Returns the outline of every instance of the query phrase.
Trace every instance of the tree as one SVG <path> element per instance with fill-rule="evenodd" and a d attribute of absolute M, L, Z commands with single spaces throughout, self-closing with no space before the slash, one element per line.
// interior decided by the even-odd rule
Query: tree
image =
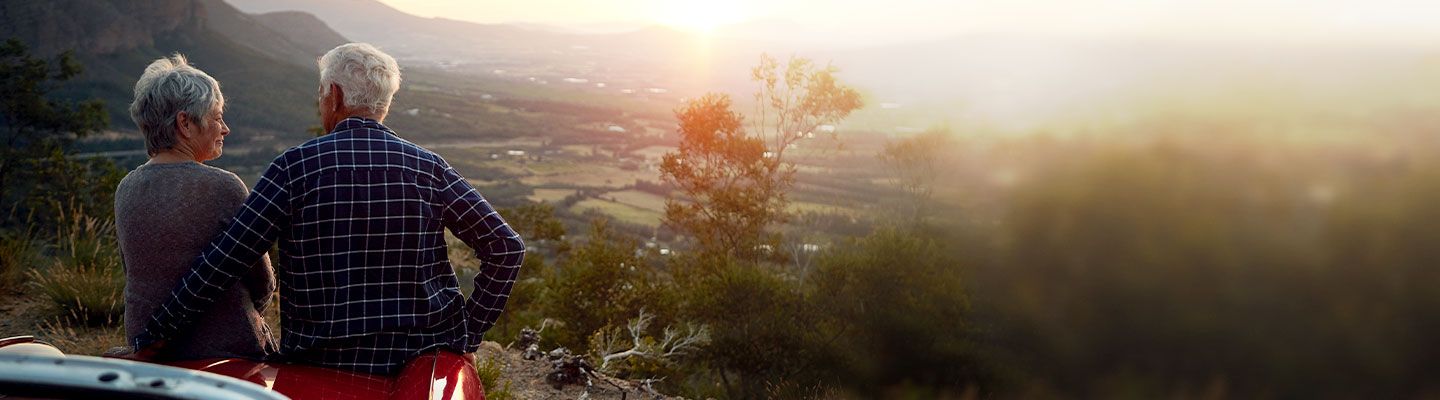
<path fill-rule="evenodd" d="M 108 118 L 100 101 L 64 102 L 46 98 L 56 84 L 73 78 L 81 72 L 81 67 L 69 52 L 61 54 L 53 63 L 31 56 L 26 46 L 17 40 L 11 39 L 0 45 L 0 95 L 0 154 L 0 204 L 4 204 L 7 212 L 13 212 L 21 206 L 32 210 L 50 201 L 38 187 L 55 186 L 59 189 L 73 189 L 67 183 L 83 183 L 87 186 L 98 184 L 84 179 L 93 166 L 66 159 L 74 141 L 108 126 Z M 114 168 L 104 169 L 104 165 L 94 165 L 102 169 L 102 175 L 114 175 Z M 104 200 L 82 197 L 78 199 L 100 203 Z M 84 193 L 66 192 L 81 197 Z"/>
<path fill-rule="evenodd" d="M 944 129 L 931 129 L 919 135 L 888 142 L 879 157 L 881 161 L 889 167 L 894 175 L 897 184 L 906 197 L 906 204 L 904 210 L 908 212 L 905 219 L 916 225 L 923 223 L 929 214 L 929 206 L 934 193 L 935 183 L 942 172 L 944 152 L 952 142 L 949 131 Z"/>
<path fill-rule="evenodd" d="M 780 172 L 793 175 L 793 165 L 785 164 L 784 153 L 795 146 L 800 140 L 812 137 L 821 126 L 831 126 L 827 133 L 834 137 L 833 125 L 864 105 L 858 91 L 840 83 L 833 75 L 840 71 L 832 66 L 817 69 L 812 61 L 805 58 L 791 57 L 782 72 L 779 62 L 767 54 L 762 54 L 760 64 L 752 69 L 751 79 L 761 84 L 761 90 L 755 94 L 756 113 L 752 121 L 756 136 L 765 141 L 768 149 L 773 152 L 772 163 L 777 171 L 782 166 L 790 168 Z"/>
<path fill-rule="evenodd" d="M 676 231 L 695 238 L 703 255 L 727 256 L 756 261 L 776 247 L 779 238 L 768 228 L 786 221 L 787 192 L 794 184 L 795 165 L 785 158 L 786 151 L 796 147 L 798 141 L 814 136 L 820 126 L 834 124 L 862 105 L 858 92 L 839 83 L 834 77 L 835 67 L 817 69 L 809 59 L 792 57 L 782 72 L 777 60 L 762 54 L 760 65 L 752 69 L 752 78 L 762 86 L 755 96 L 757 111 L 750 130 L 743 129 L 743 118 L 732 110 L 730 97 L 718 94 L 709 94 L 689 102 L 676 111 L 682 141 L 678 152 L 667 154 L 661 166 L 662 179 L 679 189 L 681 196 L 667 201 L 665 220 Z"/>
<path fill-rule="evenodd" d="M 667 201 L 665 219 L 674 229 L 692 237 L 698 242 L 700 251 L 709 255 L 729 255 L 747 258 L 773 239 L 765 231 L 766 226 L 781 220 L 784 206 L 783 187 L 789 184 L 772 177 L 771 164 L 764 159 L 766 150 L 762 140 L 746 135 L 742 128 L 742 119 L 730 109 L 732 103 L 727 95 L 710 94 L 689 102 L 676 113 L 682 138 L 678 152 L 665 155 L 661 166 L 662 178 L 676 187 L 688 202 L 672 198 Z"/>
<path fill-rule="evenodd" d="M 507 209 L 501 211 L 501 215 L 505 216 L 507 221 L 527 242 L 554 241 L 563 240 L 566 233 L 563 225 L 555 215 L 555 207 L 548 203 L 529 203 Z"/>

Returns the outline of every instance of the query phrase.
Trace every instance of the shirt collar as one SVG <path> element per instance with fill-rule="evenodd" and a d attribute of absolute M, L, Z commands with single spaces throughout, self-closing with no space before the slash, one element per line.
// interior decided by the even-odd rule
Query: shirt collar
<path fill-rule="evenodd" d="M 354 116 L 351 116 L 339 122 L 331 132 L 333 133 L 363 128 L 382 130 L 395 134 L 392 130 L 373 119 Z"/>

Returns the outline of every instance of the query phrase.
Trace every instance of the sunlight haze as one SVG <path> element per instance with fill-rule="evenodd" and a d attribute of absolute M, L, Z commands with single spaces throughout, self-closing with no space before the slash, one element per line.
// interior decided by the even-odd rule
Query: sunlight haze
<path fill-rule="evenodd" d="M 881 2 L 853 0 L 823 1 L 784 0 L 780 1 L 622 0 L 601 2 L 554 0 L 505 0 L 482 2 L 454 0 L 381 0 L 397 9 L 427 17 L 441 17 L 487 23 L 523 22 L 560 25 L 629 24 L 637 25 L 662 24 L 689 30 L 708 30 L 724 24 L 764 21 L 793 25 L 799 31 L 811 31 L 839 38 L 859 38 L 874 41 L 922 39 L 971 33 L 1108 36 L 1197 40 L 1259 40 L 1293 42 L 1348 41 L 1433 44 L 1440 29 L 1432 22 L 1440 18 L 1440 6 L 1424 1 L 1309 1 L 1287 0 L 1158 1 L 1104 0 L 1081 1 L 1025 0 L 1000 2 L 904 0 Z"/>

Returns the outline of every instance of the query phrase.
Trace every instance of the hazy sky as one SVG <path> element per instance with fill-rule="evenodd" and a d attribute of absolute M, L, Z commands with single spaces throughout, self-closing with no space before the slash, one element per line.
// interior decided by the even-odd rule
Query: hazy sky
<path fill-rule="evenodd" d="M 683 28 L 697 29 L 755 19 L 793 21 L 799 30 L 841 35 L 908 39 L 971 33 L 1018 33 L 1198 39 L 1299 41 L 1323 43 L 1337 41 L 1398 42 L 1431 44 L 1440 43 L 1440 1 L 1416 0 L 1003 0 L 988 1 L 926 0 L 743 0 L 714 1 L 690 0 L 381 0 L 401 10 L 423 16 L 436 16 L 481 22 L 533 22 L 555 24 L 638 23 L 663 23 Z"/>

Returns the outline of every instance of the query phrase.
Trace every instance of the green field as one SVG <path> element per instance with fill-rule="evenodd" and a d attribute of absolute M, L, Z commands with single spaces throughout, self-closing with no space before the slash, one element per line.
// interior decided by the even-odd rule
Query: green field
<path fill-rule="evenodd" d="M 812 212 L 851 215 L 857 215 L 856 210 L 848 207 L 843 207 L 835 205 L 810 202 L 792 201 L 787 208 L 789 212 L 793 213 Z"/>
<path fill-rule="evenodd" d="M 666 200 L 664 197 L 649 193 L 633 190 L 620 191 L 607 193 L 601 197 L 613 198 L 615 201 L 643 209 L 661 211 L 664 209 Z"/>
<path fill-rule="evenodd" d="M 679 150 L 675 147 L 667 146 L 649 146 L 644 148 L 632 151 L 631 152 L 632 154 L 645 157 L 647 160 L 658 161 L 662 159 L 664 154 L 677 151 Z"/>
<path fill-rule="evenodd" d="M 658 226 L 662 217 L 662 213 L 656 210 L 646 209 L 627 204 L 591 198 L 581 201 L 572 206 L 571 210 L 577 213 L 582 213 L 587 210 L 593 209 L 599 212 L 610 216 L 618 221 L 649 226 Z"/>
<path fill-rule="evenodd" d="M 556 203 L 577 191 L 573 189 L 534 189 L 534 194 L 528 197 L 531 201 L 540 202 Z"/>
<path fill-rule="evenodd" d="M 627 171 L 616 167 L 603 165 L 587 165 L 558 173 L 543 175 L 529 176 L 522 179 L 522 183 L 532 186 L 561 186 L 607 188 L 618 188 L 633 184 L 637 180 L 658 180 L 658 174 L 652 171 Z"/>

